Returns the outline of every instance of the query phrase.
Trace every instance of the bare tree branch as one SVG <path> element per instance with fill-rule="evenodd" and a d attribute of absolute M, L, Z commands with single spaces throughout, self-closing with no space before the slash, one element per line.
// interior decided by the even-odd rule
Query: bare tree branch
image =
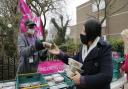
<path fill-rule="evenodd" d="M 43 27 L 47 26 L 46 25 L 46 16 L 45 12 L 43 12 L 44 20 Z"/>
<path fill-rule="evenodd" d="M 117 0 L 109 0 L 107 4 L 107 5 L 109 8 L 115 4 L 115 2 L 119 1 Z"/>
<path fill-rule="evenodd" d="M 6 16 L 4 15 L 10 16 L 14 16 L 14 14 L 16 14 L 17 0 L 1 0 L 0 3 L 1 7 L 0 5 L 0 11 L 1 15 L 3 15 Z"/>
<path fill-rule="evenodd" d="M 60 15 L 61 25 L 62 28 L 63 26 L 63 17 L 64 16 Z"/>
<path fill-rule="evenodd" d="M 104 17 L 101 21 L 101 23 L 103 23 L 107 16 L 110 8 L 111 7 L 116 3 L 114 2 L 120 1 L 118 0 L 104 0 L 105 4 L 104 13 Z M 100 4 L 101 0 L 95 0 L 98 11 L 97 12 L 97 16 L 99 19 L 100 11 L 100 6 L 101 2 Z M 118 9 L 111 13 L 108 14 L 110 15 L 114 14 L 120 11 L 128 5 L 128 1 L 127 3 L 124 4 L 126 5 L 124 5 Z"/>
<path fill-rule="evenodd" d="M 36 9 L 35 10 L 34 12 L 38 17 L 39 15 L 39 14 L 38 10 L 34 4 L 32 2 L 31 4 L 32 8 Z"/>
<path fill-rule="evenodd" d="M 67 20 L 66 23 L 63 28 L 66 29 L 67 29 L 68 25 L 70 20 Z"/>
<path fill-rule="evenodd" d="M 120 11 L 128 5 L 128 1 L 127 3 L 124 4 L 126 5 L 124 5 L 110 14 L 111 15 L 112 15 Z"/>
<path fill-rule="evenodd" d="M 107 5 L 108 5 L 106 0 L 104 0 L 105 4 L 104 15 L 104 17 L 101 21 L 101 23 L 102 25 L 105 20 L 107 16 Z M 109 0 L 109 4 L 110 2 L 112 0 Z"/>
<path fill-rule="evenodd" d="M 57 29 L 59 32 L 60 28 L 56 21 L 55 22 L 55 18 L 52 18 L 51 21 Z"/>
<path fill-rule="evenodd" d="M 67 19 L 65 24 L 63 24 L 63 21 L 64 20 L 62 15 L 60 15 L 61 24 L 60 24 L 61 26 L 59 26 L 59 24 L 56 22 L 55 18 L 52 18 L 52 20 L 51 20 L 57 30 L 57 38 L 56 38 L 57 44 L 62 44 L 62 43 L 65 43 L 65 35 L 66 35 L 66 31 L 70 20 L 68 19 L 68 20 Z M 59 43 L 58 43 L 59 40 Z M 63 24 L 63 25 L 62 24 Z"/>
<path fill-rule="evenodd" d="M 31 0 L 31 2 L 29 2 L 32 8 L 31 8 L 34 13 L 38 16 L 39 16 L 43 15 L 45 23 L 44 21 L 43 23 L 43 27 L 47 26 L 46 25 L 46 20 L 47 22 L 46 17 L 46 13 L 53 10 L 56 10 L 56 4 L 54 3 L 65 1 L 63 0 Z M 35 6 L 36 3 L 37 6 Z M 28 1 L 29 0 L 27 0 L 27 1 Z M 34 3 L 34 4 L 33 5 L 33 3 Z M 33 8 L 34 8 L 34 9 L 33 10 Z M 37 10 L 37 8 L 38 8 L 38 9 Z"/>
<path fill-rule="evenodd" d="M 91 17 L 98 18 L 93 15 L 88 13 L 85 15 L 89 15 L 87 16 Z"/>

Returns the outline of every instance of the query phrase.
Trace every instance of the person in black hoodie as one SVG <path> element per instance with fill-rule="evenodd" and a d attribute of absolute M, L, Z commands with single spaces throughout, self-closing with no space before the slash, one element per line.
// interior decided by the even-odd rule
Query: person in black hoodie
<path fill-rule="evenodd" d="M 98 20 L 94 18 L 91 18 L 87 20 L 84 25 L 84 30 L 81 31 L 80 38 L 83 45 L 81 48 L 81 49 L 78 54 L 73 57 L 72 58 L 77 61 L 83 64 L 84 65 L 80 68 L 84 71 L 81 73 L 80 73 L 76 71 L 75 74 L 71 79 L 75 82 L 77 89 L 110 89 L 110 85 L 112 78 L 112 62 L 111 49 L 111 45 L 109 45 L 106 41 L 105 42 L 101 36 L 101 24 Z M 59 49 L 53 49 L 48 51 L 51 52 L 49 53 L 56 55 L 61 59 L 67 64 L 70 57 L 63 52 Z"/>

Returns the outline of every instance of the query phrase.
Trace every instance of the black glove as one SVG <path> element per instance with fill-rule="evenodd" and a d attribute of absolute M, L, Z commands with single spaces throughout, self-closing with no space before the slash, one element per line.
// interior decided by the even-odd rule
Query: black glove
<path fill-rule="evenodd" d="M 36 40 L 35 43 L 35 47 L 37 51 L 44 49 L 43 44 L 41 40 Z"/>
<path fill-rule="evenodd" d="M 45 49 L 45 50 L 40 51 L 39 54 L 39 58 L 41 61 L 45 61 L 47 58 L 48 53 L 47 55 L 48 51 L 48 50 Z"/>

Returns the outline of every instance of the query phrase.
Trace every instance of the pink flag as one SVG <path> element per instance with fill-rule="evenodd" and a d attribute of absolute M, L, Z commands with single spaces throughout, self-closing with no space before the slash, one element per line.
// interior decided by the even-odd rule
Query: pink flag
<path fill-rule="evenodd" d="M 32 15 L 31 10 L 25 1 L 26 0 L 19 0 L 18 3 L 18 9 L 22 15 L 22 17 L 20 21 L 20 23 L 19 32 L 23 33 L 26 32 L 26 29 L 24 24 L 26 20 L 30 20 L 34 22 L 35 22 L 36 26 L 35 28 L 36 32 L 37 33 L 35 33 L 37 37 L 42 37 L 42 34 L 44 34 L 43 31 L 43 29 L 41 17 L 39 17 Z"/>
<path fill-rule="evenodd" d="M 30 14 L 29 15 L 31 14 L 31 10 L 30 9 L 26 3 L 25 0 L 19 0 L 18 4 L 18 8 L 22 15 Z"/>

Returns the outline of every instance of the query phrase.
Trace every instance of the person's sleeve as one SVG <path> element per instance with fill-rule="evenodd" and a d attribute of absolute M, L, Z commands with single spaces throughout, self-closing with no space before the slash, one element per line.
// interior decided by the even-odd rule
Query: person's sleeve
<path fill-rule="evenodd" d="M 18 38 L 18 50 L 19 54 L 23 56 L 24 57 L 28 57 L 34 54 L 34 52 L 40 50 L 44 48 L 42 44 L 41 43 L 41 42 L 37 41 L 39 40 L 36 40 L 34 45 L 28 46 L 26 46 L 24 41 L 22 35 L 19 35 Z"/>
<path fill-rule="evenodd" d="M 110 44 L 108 47 L 108 44 L 106 48 L 105 46 L 103 53 L 104 53 L 102 57 L 101 56 L 100 67 L 100 72 L 98 74 L 92 75 L 81 76 L 80 79 L 80 86 L 86 88 L 84 87 L 92 89 L 93 88 L 100 86 L 105 86 L 106 84 L 109 85 L 112 79 L 112 68 L 113 70 L 112 63 L 111 48 Z"/>
<path fill-rule="evenodd" d="M 72 58 L 77 61 L 79 60 L 79 53 L 72 57 L 71 57 L 67 55 L 63 52 L 61 51 L 59 55 L 58 54 L 59 59 L 61 59 L 64 63 L 68 64 L 68 58 Z"/>
<path fill-rule="evenodd" d="M 18 37 L 18 51 L 20 55 L 24 57 L 28 57 L 32 55 L 35 51 L 35 50 L 34 46 L 26 46 L 22 36 L 20 34 Z"/>

